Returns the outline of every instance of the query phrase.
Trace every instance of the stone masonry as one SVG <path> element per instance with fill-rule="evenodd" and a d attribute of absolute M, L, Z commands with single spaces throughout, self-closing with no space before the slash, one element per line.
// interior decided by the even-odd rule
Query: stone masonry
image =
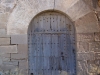
<path fill-rule="evenodd" d="M 28 37 L 27 39 L 28 26 L 29 26 L 31 21 L 34 17 L 34 16 L 43 11 L 48 10 L 60 11 L 64 13 L 71 19 L 74 24 L 76 31 L 76 51 L 77 59 L 76 57 L 77 63 L 77 75 L 100 75 L 100 34 L 100 8 L 98 5 L 98 0 L 0 0 L 0 75 L 28 75 Z"/>

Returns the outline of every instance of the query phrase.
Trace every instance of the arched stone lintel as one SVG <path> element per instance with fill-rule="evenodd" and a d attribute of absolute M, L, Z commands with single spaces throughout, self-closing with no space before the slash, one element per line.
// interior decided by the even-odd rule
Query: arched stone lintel
<path fill-rule="evenodd" d="M 32 2 L 30 2 L 20 1 L 14 9 L 12 13 L 10 15 L 7 26 L 7 34 L 15 34 L 13 35 L 18 34 L 27 34 L 28 27 L 31 21 L 38 13 L 49 10 L 58 11 L 62 12 L 67 15 L 68 15 L 69 18 L 73 21 L 74 21 L 85 15 L 91 11 L 87 5 L 81 0 L 71 0 L 73 1 L 67 0 L 69 1 L 63 0 L 64 1 L 58 0 L 60 1 L 56 0 L 55 1 L 54 3 L 54 0 L 48 0 L 50 1 L 46 0 L 40 0 L 42 1 L 40 2 L 37 0 L 36 1 L 34 0 L 33 1 L 33 5 L 29 3 L 32 3 Z M 43 2 L 45 1 L 45 3 Z M 69 3 L 71 4 L 68 4 Z"/>

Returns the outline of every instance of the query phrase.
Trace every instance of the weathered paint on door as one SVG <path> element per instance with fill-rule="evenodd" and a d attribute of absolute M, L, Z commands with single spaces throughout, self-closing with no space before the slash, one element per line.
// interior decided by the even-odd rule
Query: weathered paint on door
<path fill-rule="evenodd" d="M 75 42 L 74 27 L 70 20 L 64 15 L 61 14 L 56 12 L 45 12 L 47 13 L 43 13 L 35 17 L 31 23 L 31 25 L 29 29 L 28 36 L 29 52 L 29 75 L 76 75 L 76 67 L 75 50 Z"/>

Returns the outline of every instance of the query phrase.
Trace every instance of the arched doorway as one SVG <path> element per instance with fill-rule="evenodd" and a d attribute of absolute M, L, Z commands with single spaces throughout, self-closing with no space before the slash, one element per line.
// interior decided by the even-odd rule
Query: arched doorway
<path fill-rule="evenodd" d="M 45 12 L 38 15 L 32 20 L 30 26 L 29 25 L 28 38 L 29 54 L 29 75 L 76 75 L 76 64 L 75 47 L 75 30 L 73 24 L 68 18 L 67 16 L 58 12 L 52 12 L 48 11 L 50 12 Z"/>

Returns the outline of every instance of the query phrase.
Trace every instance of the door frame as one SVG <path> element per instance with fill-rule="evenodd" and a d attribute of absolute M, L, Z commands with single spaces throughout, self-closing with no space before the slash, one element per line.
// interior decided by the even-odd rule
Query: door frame
<path fill-rule="evenodd" d="M 61 11 L 57 10 L 47 10 L 37 13 L 37 15 L 35 15 L 35 16 L 31 21 L 28 27 L 27 35 L 29 34 L 29 33 L 31 29 L 30 29 L 32 25 L 33 24 L 31 24 L 35 17 L 42 14 L 42 13 L 51 12 L 55 12 L 65 15 L 73 24 L 74 29 L 74 33 L 75 45 L 75 53 L 76 65 L 76 75 L 77 75 L 78 68 L 77 67 L 77 62 L 78 64 L 77 59 L 77 42 L 76 37 L 77 39 L 76 34 L 75 22 L 73 22 L 71 18 L 65 13 Z M 28 74 L 30 75 L 29 72 L 29 68 L 28 70 Z M 29 58 L 29 52 L 28 54 L 28 60 Z M 28 53 L 29 51 L 29 46 L 28 48 Z M 28 61 L 28 65 L 29 65 L 29 59 Z M 29 37 L 27 36 L 28 38 L 29 40 Z M 28 66 L 28 67 L 29 67 L 30 66 Z"/>

